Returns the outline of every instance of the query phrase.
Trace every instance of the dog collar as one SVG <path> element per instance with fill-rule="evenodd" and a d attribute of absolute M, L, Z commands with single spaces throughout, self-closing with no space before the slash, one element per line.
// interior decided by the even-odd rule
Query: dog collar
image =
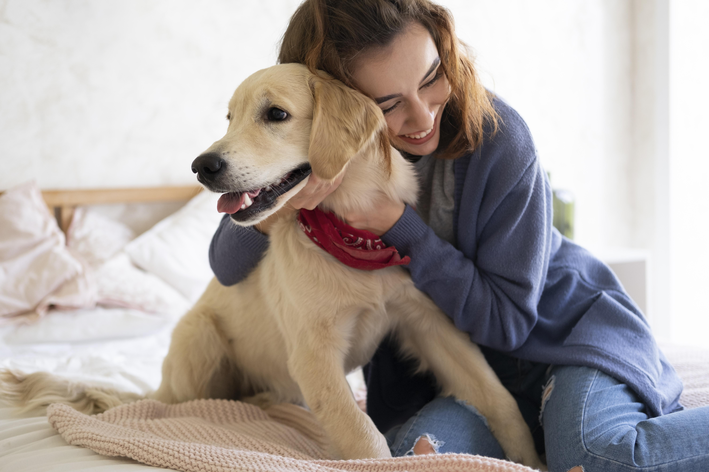
<path fill-rule="evenodd" d="M 317 245 L 346 265 L 355 269 L 368 270 L 375 270 L 398 265 L 407 265 L 411 259 L 407 256 L 402 258 L 395 247 L 386 245 L 379 237 L 372 232 L 355 228 L 338 219 L 333 213 L 326 213 L 318 208 L 313 210 L 301 209 L 298 214 L 297 220 L 304 233 Z"/>

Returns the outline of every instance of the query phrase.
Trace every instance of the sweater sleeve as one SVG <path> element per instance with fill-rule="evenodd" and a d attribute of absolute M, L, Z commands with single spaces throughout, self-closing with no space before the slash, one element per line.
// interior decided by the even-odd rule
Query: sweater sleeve
<path fill-rule="evenodd" d="M 456 175 L 456 192 L 461 194 L 458 212 L 457 247 L 437 237 L 412 208 L 408 207 L 398 222 L 382 238 L 385 243 L 396 246 L 401 253 L 412 257 L 408 268 L 416 287 L 428 294 L 445 313 L 452 318 L 458 328 L 469 333 L 472 341 L 507 353 L 521 346 L 537 322 L 537 306 L 546 278 L 551 248 L 552 220 L 551 193 L 546 176 L 541 168 L 528 130 L 517 114 L 503 117 L 505 125 L 495 138 L 472 156 L 463 181 Z"/>
<path fill-rule="evenodd" d="M 262 258 L 269 244 L 268 236 L 251 227 L 238 226 L 231 221 L 229 215 L 225 215 L 212 239 L 209 250 L 209 257 L 210 265 L 218 281 L 225 286 L 237 284 L 248 276 Z"/>

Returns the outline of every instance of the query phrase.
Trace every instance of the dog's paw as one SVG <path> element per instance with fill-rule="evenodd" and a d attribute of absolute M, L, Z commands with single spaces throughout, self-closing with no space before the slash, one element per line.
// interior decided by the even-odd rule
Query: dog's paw
<path fill-rule="evenodd" d="M 339 455 L 342 459 L 349 460 L 359 459 L 390 458 L 391 452 L 383 435 L 378 432 L 371 434 L 368 440 L 356 440 L 343 445 L 342 450 Z"/>

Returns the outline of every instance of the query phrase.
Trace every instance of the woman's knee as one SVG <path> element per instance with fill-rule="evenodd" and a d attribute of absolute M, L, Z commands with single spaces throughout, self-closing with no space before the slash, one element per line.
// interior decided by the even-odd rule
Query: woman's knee
<path fill-rule="evenodd" d="M 477 412 L 475 408 L 451 397 L 438 397 L 428 404 L 399 428 L 390 444 L 391 451 L 393 456 L 412 455 L 422 453 L 469 453 L 501 458 L 505 457 L 501 447 L 490 431 L 485 418 Z"/>

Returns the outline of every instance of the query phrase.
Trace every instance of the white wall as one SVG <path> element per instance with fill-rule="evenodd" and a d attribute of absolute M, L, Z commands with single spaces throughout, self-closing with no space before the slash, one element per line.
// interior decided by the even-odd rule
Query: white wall
<path fill-rule="evenodd" d="M 632 120 L 634 129 L 629 169 L 633 188 L 630 221 L 634 229 L 634 246 L 647 249 L 651 257 L 649 263 L 650 272 L 648 290 L 651 320 L 657 336 L 666 340 L 671 340 L 671 312 L 670 213 L 669 94 L 669 0 L 633 0 L 633 22 L 631 26 L 635 39 L 635 48 L 632 56 L 633 104 Z"/>
<path fill-rule="evenodd" d="M 709 19 L 709 3 L 704 0 L 671 0 L 670 5 L 670 142 L 671 211 L 672 333 L 673 338 L 694 344 L 709 346 L 709 304 L 706 297 L 709 281 L 709 198 L 706 191 L 709 186 L 709 152 L 706 141 L 709 134 L 709 31 L 706 24 Z"/>
<path fill-rule="evenodd" d="M 189 167 L 192 160 L 225 132 L 226 103 L 239 82 L 254 71 L 275 63 L 277 43 L 298 0 L 228 1 L 116 0 L 112 1 L 66 0 L 0 0 L 0 189 L 5 189 L 34 177 L 43 188 L 79 188 L 141 186 L 196 183 Z"/>

